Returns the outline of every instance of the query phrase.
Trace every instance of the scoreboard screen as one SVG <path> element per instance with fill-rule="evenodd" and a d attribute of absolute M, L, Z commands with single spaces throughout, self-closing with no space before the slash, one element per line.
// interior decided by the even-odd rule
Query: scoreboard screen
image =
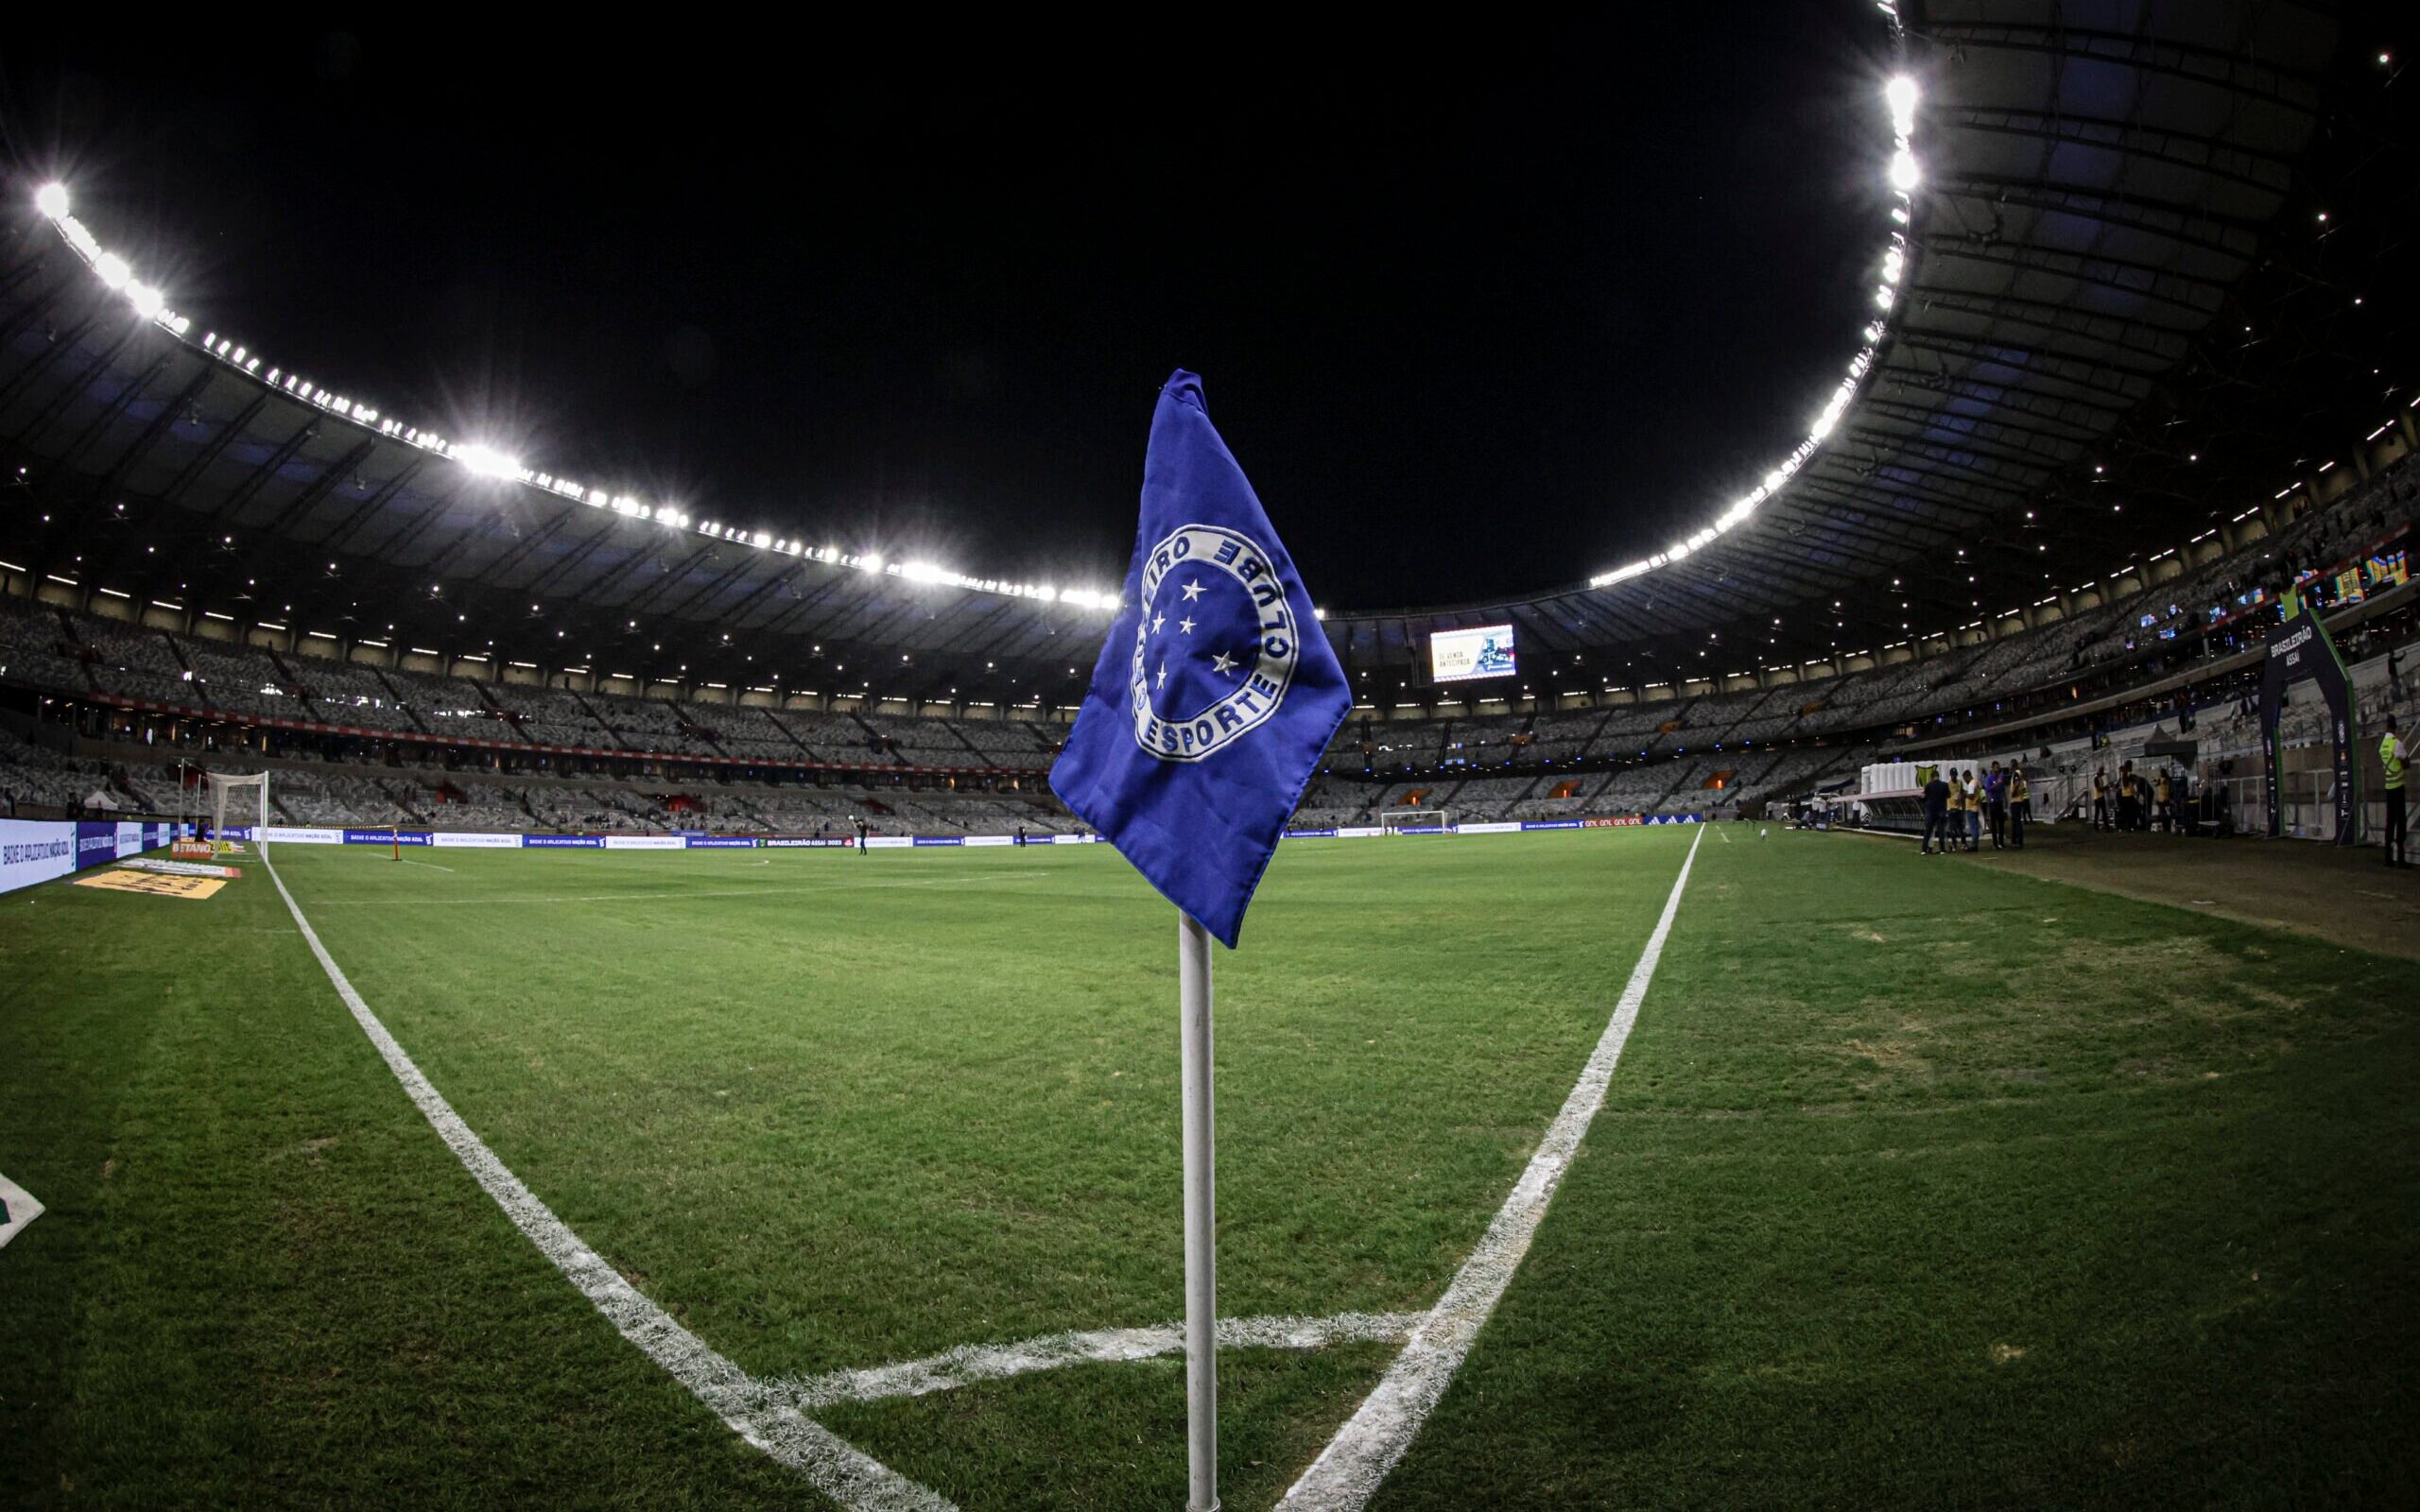
<path fill-rule="evenodd" d="M 1439 683 L 1512 676 L 1516 670 L 1512 626 L 1509 624 L 1434 632 L 1431 642 L 1432 679 Z"/>

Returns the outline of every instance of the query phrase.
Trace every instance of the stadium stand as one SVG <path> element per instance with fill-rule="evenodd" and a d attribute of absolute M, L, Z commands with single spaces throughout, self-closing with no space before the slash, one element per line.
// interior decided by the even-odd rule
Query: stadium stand
<path fill-rule="evenodd" d="M 666 786 L 703 792 L 678 827 L 805 832 L 837 828 L 864 812 L 890 827 L 944 833 L 1067 826 L 1041 784 L 1059 740 L 1054 727 L 1018 719 L 942 717 L 651 697 L 441 676 L 192 636 L 16 596 L 0 597 L 0 680 L 49 698 L 50 726 L 73 725 L 71 744 L 109 755 L 78 758 L 13 736 L 0 750 L 0 783 L 19 806 L 63 809 L 95 800 L 164 813 L 175 807 L 175 781 L 155 774 L 182 758 L 232 771 L 270 754 L 295 769 L 275 799 L 294 823 L 561 829 L 670 829 Z M 1470 820 L 1738 811 L 1861 765 L 1883 741 L 2021 706 L 2030 695 L 2073 699 L 2154 682 L 2257 645 L 2274 592 L 2294 576 L 2325 603 L 2335 573 L 2415 523 L 2411 464 L 2399 460 L 2357 488 L 2229 553 L 2044 626 L 1924 658 L 1807 682 L 1541 712 L 1384 719 L 1366 710 L 1341 726 L 1298 811 L 1305 827 L 1366 824 L 1377 809 L 1425 804 Z M 2411 633 L 2408 607 L 2358 629 L 2367 643 L 2400 642 Z M 2384 672 L 2362 684 L 2367 713 L 2383 714 L 2390 696 Z M 2365 597 L 2368 615 L 2411 590 L 2391 583 Z M 2046 773 L 2046 796 L 2064 793 L 2075 775 L 2065 763 Z M 2218 723 L 2223 750 L 2251 748 L 2238 724 Z M 626 765 L 676 763 L 633 789 Z M 2313 710 L 2292 710 L 2287 738 L 2304 740 Z M 394 775 L 371 779 L 342 768 L 374 763 Z M 584 763 L 596 782 L 571 786 Z M 802 794 L 801 780 L 839 785 Z M 220 745 L 239 730 L 242 754 Z"/>
<path fill-rule="evenodd" d="M 1045 782 L 1115 593 L 989 580 L 742 532 L 530 472 L 468 493 L 422 434 L 237 356 L 233 343 L 175 325 L 105 342 L 113 294 L 91 276 L 98 244 L 52 207 L 71 254 L 29 261 L 0 290 L 0 428 L 24 507 L 0 520 L 0 781 L 22 807 L 176 802 L 178 762 L 288 768 L 275 800 L 308 822 L 813 828 L 853 820 L 958 830 L 1062 822 Z M 1804 447 L 1757 491 L 1758 525 L 1516 601 L 1457 610 L 1324 616 L 1353 687 L 1398 692 L 1355 708 L 1297 810 L 1304 824 L 1349 824 L 1410 798 L 1470 819 L 1736 811 L 1854 772 L 1866 757 L 1966 735 L 2061 741 L 2158 721 L 2158 697 L 2213 707 L 2236 696 L 2289 582 L 2344 623 L 2350 647 L 2391 654 L 2411 636 L 2406 554 L 2420 495 L 2412 408 L 2369 358 L 2355 363 L 2235 246 L 2222 254 L 2141 223 L 2137 264 L 2200 282 L 2144 346 L 2083 306 L 2011 294 L 1998 257 L 2091 258 L 2078 220 L 1943 181 L 1932 191 L 2006 239 L 1994 257 L 1916 255 L 1843 387 L 1837 445 Z M 1511 626 L 1521 675 L 1442 687 L 1424 680 L 1427 637 L 1474 623 Z M 2181 365 L 2227 287 L 2268 333 L 2223 380 Z M 2124 366 L 2124 383 L 2094 389 L 2009 362 L 2056 317 L 2066 361 Z M 2275 185 L 2203 176 L 2195 192 L 2244 227 L 2263 225 L 2284 202 Z M 2004 138 L 1947 123 L 1946 162 L 1996 162 Z M 2311 286 L 2284 248 L 2261 260 L 2286 291 Z M 2153 418 L 2136 411 L 2163 370 L 2180 387 Z M 2373 232 L 2352 219 L 2328 231 L 2337 260 Z M 474 613 L 501 640 L 457 644 Z M 613 652 L 566 665 L 562 648 L 585 642 Z M 277 620 L 242 585 L 275 584 Z M 2174 457 L 2188 419 L 2204 450 Z"/>

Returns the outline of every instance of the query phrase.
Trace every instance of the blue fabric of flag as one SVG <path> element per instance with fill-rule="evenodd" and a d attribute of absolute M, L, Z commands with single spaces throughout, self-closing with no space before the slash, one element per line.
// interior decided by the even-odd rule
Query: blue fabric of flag
<path fill-rule="evenodd" d="M 1296 571 L 1242 470 L 1209 420 L 1199 377 L 1180 369 L 1160 391 L 1147 455 L 1136 545 L 1120 603 L 1072 730 L 1051 773 L 1052 787 L 1068 807 L 1117 848 L 1152 885 L 1230 949 L 1288 819 L 1352 702 L 1344 675 Z"/>

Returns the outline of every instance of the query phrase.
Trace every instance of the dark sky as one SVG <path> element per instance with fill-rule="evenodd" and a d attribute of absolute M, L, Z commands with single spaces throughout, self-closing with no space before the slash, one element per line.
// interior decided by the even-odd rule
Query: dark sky
<path fill-rule="evenodd" d="M 222 25 L 99 25 L 0 49 L 0 109 L 16 191 L 63 177 L 86 220 L 196 318 L 325 386 L 464 438 L 494 438 L 533 466 L 683 504 L 692 513 L 988 574 L 1114 585 L 1125 568 L 1153 390 L 1172 366 L 1201 371 L 1212 409 L 1322 603 L 1363 608 L 1455 601 L 1560 585 L 1647 552 L 1707 520 L 1794 442 L 1855 348 L 1881 226 L 1883 33 L 1870 4 L 1756 6 L 1753 26 L 1694 9 L 1456 14 L 1455 25 L 1328 38 L 1288 20 L 1168 11 L 1181 28 L 970 31 L 927 16 L 890 33 L 733 26 L 515 32 L 512 22 L 232 32 Z"/>

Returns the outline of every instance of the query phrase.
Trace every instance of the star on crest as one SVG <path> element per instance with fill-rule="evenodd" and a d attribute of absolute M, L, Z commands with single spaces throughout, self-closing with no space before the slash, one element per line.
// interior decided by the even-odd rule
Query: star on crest
<path fill-rule="evenodd" d="M 1164 661 L 1158 670 L 1156 687 L 1164 687 L 1167 678 L 1167 671 Z"/>
<path fill-rule="evenodd" d="M 1181 620 L 1180 628 L 1182 632 L 1188 635 L 1192 633 L 1196 622 L 1189 617 Z"/>
<path fill-rule="evenodd" d="M 1199 598 L 1204 591 L 1198 579 L 1185 584 L 1183 591 L 1185 600 L 1189 602 Z"/>
<path fill-rule="evenodd" d="M 1165 615 L 1158 615 L 1153 618 L 1151 627 L 1153 633 L 1158 633 L 1161 629 L 1165 623 Z"/>
<path fill-rule="evenodd" d="M 1214 670 L 1222 675 L 1232 672 L 1236 664 L 1235 660 L 1222 651 L 1214 656 Z"/>

